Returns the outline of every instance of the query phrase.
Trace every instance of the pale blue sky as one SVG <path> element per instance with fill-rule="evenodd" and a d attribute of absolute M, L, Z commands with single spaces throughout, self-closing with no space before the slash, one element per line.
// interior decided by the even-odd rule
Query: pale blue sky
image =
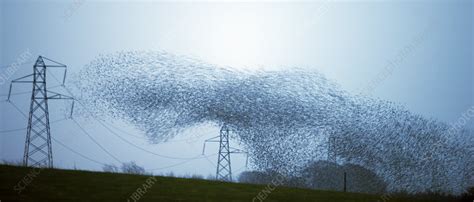
<path fill-rule="evenodd" d="M 400 60 L 392 74 L 383 78 L 374 88 L 372 96 L 404 104 L 413 112 L 452 123 L 474 103 L 473 30 L 473 1 L 387 1 L 378 3 L 374 1 L 321 1 L 293 3 L 278 2 L 254 3 L 218 3 L 214 2 L 170 3 L 148 1 L 126 2 L 80 0 L 74 1 L 17 1 L 9 0 L 0 2 L 0 45 L 0 73 L 4 75 L 7 65 L 17 60 L 18 55 L 28 49 L 33 55 L 32 61 L 40 54 L 67 64 L 71 73 L 77 72 L 86 64 L 99 55 L 125 50 L 163 50 L 178 54 L 191 56 L 211 63 L 233 66 L 237 68 L 272 70 L 297 67 L 316 69 L 337 82 L 349 92 L 356 93 L 383 72 L 389 61 Z M 181 162 L 162 159 L 133 148 L 107 133 L 102 127 L 78 121 L 86 125 L 89 132 L 112 153 L 124 161 L 134 160 L 147 168 L 162 167 Z M 202 140 L 218 135 L 216 128 L 206 126 L 176 138 L 185 139 L 191 134 L 198 134 L 198 140 L 151 145 L 142 140 L 124 135 L 130 141 L 161 154 L 187 157 L 201 154 Z M 52 135 L 74 149 L 88 156 L 106 163 L 116 163 L 95 145 L 69 120 L 52 125 Z M 25 131 L 17 131 L 6 134 L 0 133 L 0 159 L 21 160 Z M 55 165 L 62 167 L 72 167 L 75 163 L 77 167 L 100 170 L 100 166 L 71 153 L 53 142 Z M 8 103 L 0 102 L 1 118 L 0 131 L 24 127 L 27 121 Z M 214 174 L 216 168 L 206 160 L 198 160 L 164 170 L 162 172 Z M 15 97 L 13 101 L 27 113 L 29 101 L 28 95 Z M 52 103 L 52 121 L 61 118 L 58 112 L 66 104 Z M 10 79 L 31 73 L 32 67 L 28 65 L 20 68 Z M 142 134 L 121 122 L 116 126 L 138 135 Z M 233 163 L 235 169 L 241 168 L 245 159 L 236 157 Z M 8 85 L 0 85 L 0 96 L 8 92 Z M 414 48 L 400 58 L 404 48 L 415 44 Z M 31 85 L 15 88 L 17 92 L 31 90 Z M 208 154 L 217 151 L 217 147 L 209 147 Z M 415 38 L 420 35 L 424 38 L 418 43 Z M 217 156 L 209 159 L 215 164 Z M 431 25 L 427 32 L 422 32 Z"/>

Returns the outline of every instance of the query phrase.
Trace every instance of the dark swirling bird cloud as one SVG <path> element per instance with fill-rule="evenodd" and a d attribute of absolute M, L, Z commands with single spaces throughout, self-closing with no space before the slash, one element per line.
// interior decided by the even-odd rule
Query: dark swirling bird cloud
<path fill-rule="evenodd" d="M 472 162 L 473 140 L 464 130 L 452 135 L 447 124 L 411 113 L 403 107 L 389 102 L 360 97 L 351 95 L 316 71 L 293 69 L 281 71 L 244 71 L 212 65 L 196 60 L 163 52 L 122 52 L 98 57 L 84 68 L 77 79 L 78 85 L 83 95 L 82 101 L 98 113 L 122 119 L 145 131 L 148 139 L 155 143 L 167 141 L 184 129 L 208 122 L 218 125 L 226 124 L 232 130 L 235 137 L 242 141 L 249 151 L 255 166 L 259 169 L 274 169 L 288 174 L 297 175 L 312 161 L 327 159 L 328 139 L 333 137 L 337 143 L 334 149 L 340 162 L 359 164 L 375 172 L 387 181 L 390 190 L 406 190 L 414 192 L 436 189 L 453 193 L 459 193 L 467 186 L 473 183 L 473 166 L 466 162 Z"/>

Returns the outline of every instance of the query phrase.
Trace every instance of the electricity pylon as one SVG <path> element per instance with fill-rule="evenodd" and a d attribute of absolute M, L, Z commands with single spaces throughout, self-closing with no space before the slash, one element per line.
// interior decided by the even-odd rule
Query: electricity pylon
<path fill-rule="evenodd" d="M 53 160 L 50 128 L 49 115 L 48 100 L 55 99 L 65 99 L 72 100 L 71 115 L 72 116 L 74 105 L 74 100 L 72 97 L 64 95 L 47 90 L 46 74 L 47 68 L 64 68 L 63 85 L 64 85 L 67 68 L 67 66 L 57 62 L 41 56 L 39 56 L 33 67 L 33 74 L 28 75 L 11 81 L 8 97 L 9 102 L 12 89 L 12 85 L 15 83 L 32 83 L 33 86 L 30 105 L 30 109 L 28 117 L 28 123 L 23 160 L 23 166 L 30 166 L 46 167 L 53 168 Z M 33 80 L 24 80 L 32 77 Z M 45 60 L 49 63 L 48 64 L 44 62 Z"/>
<path fill-rule="evenodd" d="M 203 147 L 203 156 L 205 151 L 205 146 L 207 142 L 219 142 L 218 162 L 217 166 L 216 175 L 216 180 L 227 181 L 232 181 L 232 175 L 231 162 L 230 153 L 242 153 L 247 154 L 246 167 L 248 163 L 248 153 L 242 150 L 230 147 L 229 141 L 229 137 L 230 131 L 225 123 L 220 130 L 220 135 L 209 139 L 205 140 Z"/>
<path fill-rule="evenodd" d="M 337 163 L 337 159 L 336 146 L 337 142 L 336 141 L 336 137 L 335 137 L 332 135 L 331 134 L 328 138 L 328 154 L 327 159 L 328 161 L 333 163 Z"/>

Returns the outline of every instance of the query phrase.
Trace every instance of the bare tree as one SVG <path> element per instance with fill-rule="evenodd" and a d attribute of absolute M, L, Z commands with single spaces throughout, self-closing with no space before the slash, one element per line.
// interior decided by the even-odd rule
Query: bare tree
<path fill-rule="evenodd" d="M 132 174 L 137 174 L 142 175 L 146 174 L 145 169 L 143 167 L 139 166 L 134 162 L 132 161 L 133 162 L 124 163 L 122 164 L 121 169 L 123 173 Z"/>
<path fill-rule="evenodd" d="M 118 167 L 112 164 L 105 164 L 102 168 L 104 172 L 117 173 L 121 172 L 120 171 Z"/>

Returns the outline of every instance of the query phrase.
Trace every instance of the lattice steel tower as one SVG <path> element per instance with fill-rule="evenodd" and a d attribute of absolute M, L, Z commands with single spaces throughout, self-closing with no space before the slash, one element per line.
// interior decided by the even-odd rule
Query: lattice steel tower
<path fill-rule="evenodd" d="M 219 180 L 228 181 L 232 181 L 232 177 L 231 164 L 230 158 L 229 137 L 229 131 L 228 127 L 224 124 L 221 129 L 220 132 L 219 145 L 218 160 L 216 175 L 216 179 Z"/>
<path fill-rule="evenodd" d="M 13 83 L 32 83 L 33 87 L 31 97 L 30 108 L 28 118 L 27 134 L 26 136 L 23 160 L 24 166 L 53 167 L 53 161 L 49 115 L 48 100 L 53 99 L 73 99 L 72 97 L 53 92 L 47 90 L 46 73 L 48 67 L 57 67 L 66 68 L 66 65 L 54 61 L 41 56 L 39 56 L 33 67 L 33 74 L 28 75 L 11 81 L 8 99 L 9 102 Z M 63 80 L 63 86 L 65 80 L 66 70 L 65 68 Z M 33 80 L 25 81 L 24 79 L 32 77 Z M 44 62 L 48 60 L 48 65 Z M 72 105 L 71 112 L 71 116 L 73 107 Z M 53 64 L 49 64 L 50 61 Z"/>
<path fill-rule="evenodd" d="M 223 124 L 220 130 L 220 135 L 209 139 L 205 141 L 203 148 L 203 155 L 205 150 L 205 143 L 210 142 L 219 142 L 218 161 L 216 173 L 216 180 L 227 181 L 232 181 L 232 174 L 230 153 L 243 153 L 247 154 L 247 158 L 246 167 L 248 162 L 248 153 L 242 150 L 230 147 L 229 140 L 230 131 L 227 125 Z"/>
<path fill-rule="evenodd" d="M 328 138 L 328 151 L 327 149 L 328 154 L 327 159 L 328 161 L 333 163 L 337 163 L 337 154 L 336 150 L 337 138 L 332 135 L 331 134 Z"/>

